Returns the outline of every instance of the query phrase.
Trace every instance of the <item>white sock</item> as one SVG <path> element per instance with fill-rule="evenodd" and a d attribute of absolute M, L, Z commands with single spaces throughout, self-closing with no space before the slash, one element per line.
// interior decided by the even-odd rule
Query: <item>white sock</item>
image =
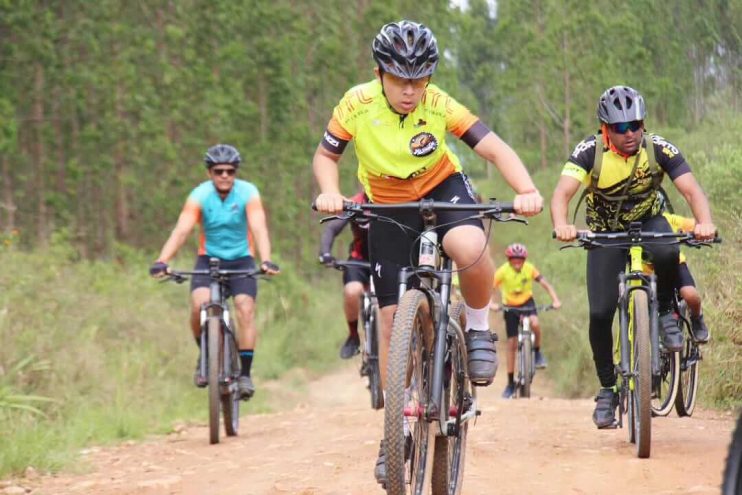
<path fill-rule="evenodd" d="M 486 306 L 480 309 L 474 309 L 465 304 L 465 310 L 467 331 L 471 329 L 480 331 L 485 330 L 489 330 L 488 315 L 489 317 L 489 305 Z"/>

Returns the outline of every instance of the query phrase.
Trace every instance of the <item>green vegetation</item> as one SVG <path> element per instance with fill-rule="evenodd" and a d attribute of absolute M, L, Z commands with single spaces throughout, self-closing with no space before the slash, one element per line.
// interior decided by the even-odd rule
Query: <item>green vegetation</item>
<path fill-rule="evenodd" d="M 685 155 L 711 201 L 714 218 L 724 243 L 699 250 L 685 249 L 690 267 L 703 298 L 706 320 L 712 334 L 712 342 L 704 348 L 699 397 L 701 405 L 719 407 L 739 407 L 742 403 L 742 362 L 740 358 L 742 308 L 742 285 L 737 275 L 742 267 L 742 258 L 737 245 L 742 235 L 742 206 L 738 198 L 739 179 L 742 175 L 742 148 L 737 137 L 742 127 L 742 117 L 719 109 L 695 131 L 685 133 L 677 129 L 658 129 L 659 133 L 677 145 Z M 497 224 L 493 236 L 493 254 L 497 263 L 505 262 L 501 248 L 511 242 L 525 242 L 534 262 L 555 287 L 564 305 L 563 310 L 543 314 L 542 319 L 546 330 L 544 346 L 551 359 L 547 372 L 561 393 L 572 397 L 590 395 L 597 385 L 587 334 L 587 297 L 584 284 L 585 254 L 581 249 L 558 250 L 560 244 L 550 238 L 551 224 L 547 210 L 543 215 L 531 219 L 528 227 L 512 224 Z M 539 188 L 548 199 L 558 179 L 563 160 L 533 174 Z M 479 188 L 483 194 L 509 200 L 513 194 L 501 180 L 493 182 L 482 181 Z M 688 207 L 666 179 L 665 188 L 670 194 L 677 212 L 690 215 Z M 549 296 L 538 289 L 536 300 L 547 302 Z M 578 217 L 578 225 L 583 216 L 584 204 Z M 577 197 L 570 206 L 575 207 Z"/>
<path fill-rule="evenodd" d="M 571 145 L 593 130 L 596 97 L 609 85 L 634 84 L 647 98 L 651 124 L 683 149 L 713 201 L 716 218 L 726 242 L 722 247 L 688 254 L 703 294 L 714 340 L 704 361 L 702 399 L 705 406 L 741 403 L 739 279 L 740 164 L 740 2 L 681 0 L 674 1 L 468 0 L 463 11 L 447 0 L 296 1 L 232 0 L 68 1 L 0 0 L 0 267 L 0 476 L 32 465 L 41 469 L 58 469 L 80 446 L 167 431 L 175 419 L 203 418 L 204 396 L 189 384 L 195 351 L 186 324 L 187 287 L 157 285 L 146 278 L 146 268 L 171 228 L 190 189 L 206 178 L 200 160 L 207 146 L 221 141 L 237 145 L 246 161 L 238 174 L 259 186 L 268 215 L 274 251 L 285 273 L 273 282 L 262 284 L 258 318 L 263 337 L 256 358 L 256 376 L 262 380 L 277 378 L 294 366 L 320 370 L 336 362 L 336 345 L 343 333 L 337 274 L 318 273 L 313 260 L 320 229 L 308 205 L 317 193 L 309 162 L 334 107 L 347 89 L 372 78 L 371 40 L 383 23 L 407 17 L 432 26 L 444 55 L 434 80 L 510 142 L 532 169 L 543 193 L 548 197 Z M 527 226 L 497 225 L 495 242 L 526 241 L 541 269 L 552 279 L 565 303 L 564 311 L 545 315 L 552 374 L 562 392 L 571 396 L 591 394 L 594 380 L 584 324 L 587 318 L 582 278 L 584 253 L 576 250 L 560 252 L 548 236 L 550 221 L 544 214 Z M 510 198 L 500 181 L 484 185 L 492 176 L 462 143 L 452 143 L 486 193 Z M 340 170 L 345 192 L 356 188 L 352 145 Z M 268 408 L 260 392 L 248 409 Z"/>
<path fill-rule="evenodd" d="M 0 287 L 0 372 L 0 475 L 21 471 L 30 465 L 43 470 L 55 470 L 73 458 L 83 445 L 140 437 L 153 432 L 168 432 L 176 421 L 206 421 L 206 395 L 192 386 L 191 378 L 196 352 L 187 323 L 188 286 L 156 283 L 146 275 L 147 259 L 130 254 L 124 263 L 71 261 L 69 245 L 55 243 L 47 254 L 25 254 L 11 247 L 0 252 Z M 257 318 L 260 338 L 253 372 L 259 387 L 294 367 L 303 367 L 320 372 L 337 361 L 336 351 L 345 331 L 342 318 L 338 318 L 340 304 L 337 277 L 328 277 L 330 283 L 309 283 L 299 279 L 290 265 L 284 267 L 284 273 L 269 282 L 260 282 Z M 269 410 L 270 391 L 263 389 L 244 409 L 249 412 Z M 183 258 L 178 266 L 190 266 L 192 260 Z"/>

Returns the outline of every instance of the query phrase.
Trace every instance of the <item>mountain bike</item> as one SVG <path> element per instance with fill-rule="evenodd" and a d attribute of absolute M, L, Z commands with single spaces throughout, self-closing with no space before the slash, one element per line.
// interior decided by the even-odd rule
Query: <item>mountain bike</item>
<path fill-rule="evenodd" d="M 651 416 L 668 414 L 674 403 L 678 388 L 679 370 L 679 352 L 667 352 L 661 342 L 659 335 L 657 289 L 655 273 L 646 273 L 642 265 L 643 245 L 663 243 L 684 244 L 693 247 L 709 246 L 708 242 L 696 241 L 692 234 L 682 233 L 641 231 L 641 222 L 632 222 L 626 232 L 595 233 L 587 231 L 578 232 L 577 246 L 588 249 L 601 248 L 622 248 L 628 250 L 626 268 L 618 277 L 619 289 L 618 309 L 619 317 L 619 330 L 616 336 L 614 360 L 616 364 L 619 392 L 619 416 L 617 426 L 623 427 L 623 415 L 627 414 L 629 441 L 635 444 L 638 458 L 649 458 L 651 448 Z M 717 238 L 712 242 L 721 242 Z M 562 248 L 575 247 L 570 245 Z"/>
<path fill-rule="evenodd" d="M 452 262 L 444 253 L 438 242 L 436 230 L 436 211 L 470 211 L 472 216 L 500 221 L 526 221 L 501 215 L 515 212 L 512 203 L 460 204 L 425 200 L 418 202 L 382 205 L 346 203 L 343 209 L 347 216 L 395 222 L 382 214 L 391 210 L 414 210 L 420 212 L 424 227 L 423 232 L 418 232 L 419 246 L 417 262 L 401 269 L 398 274 L 399 300 L 394 319 L 388 359 L 384 427 L 384 441 L 386 456 L 386 489 L 388 494 L 459 494 L 462 486 L 466 440 L 469 422 L 478 416 L 476 393 L 467 376 L 467 358 L 463 304 L 450 305 Z"/>
<path fill-rule="evenodd" d="M 200 320 L 201 324 L 199 368 L 201 376 L 206 376 L 208 381 L 209 427 L 210 444 L 219 443 L 220 409 L 223 414 L 225 432 L 227 436 L 237 436 L 239 426 L 239 410 L 240 402 L 237 383 L 241 370 L 237 340 L 228 305 L 230 279 L 240 277 L 257 277 L 265 272 L 259 269 L 243 270 L 227 270 L 219 268 L 219 258 L 209 258 L 209 270 L 193 270 L 189 271 L 173 270 L 168 271 L 169 278 L 177 283 L 183 283 L 189 276 L 204 275 L 210 277 L 210 301 L 200 307 Z"/>
<path fill-rule="evenodd" d="M 535 364 L 535 336 L 532 332 L 530 318 L 523 315 L 532 311 L 532 308 L 524 308 L 509 306 L 505 306 L 495 311 L 512 312 L 520 314 L 517 339 L 517 374 L 515 382 L 516 388 L 516 397 L 530 398 L 531 386 L 536 371 Z M 537 311 L 546 311 L 554 309 L 552 305 L 537 306 Z"/>
<path fill-rule="evenodd" d="M 692 415 L 695 407 L 699 375 L 699 365 L 703 358 L 701 348 L 696 341 L 692 331 L 690 319 L 690 313 L 686 303 L 682 299 L 676 291 L 675 305 L 677 313 L 679 317 L 679 322 L 685 330 L 686 335 L 683 347 L 679 354 L 679 373 L 678 388 L 674 404 L 678 416 L 683 417 Z"/>
<path fill-rule="evenodd" d="M 371 398 L 371 407 L 376 410 L 383 408 L 384 402 L 381 384 L 381 378 L 378 357 L 378 332 L 379 310 L 373 284 L 373 277 L 370 277 L 369 286 L 364 292 L 361 297 L 358 323 L 362 332 L 361 359 L 360 375 L 368 378 L 368 387 Z M 343 271 L 352 266 L 370 270 L 370 263 L 356 260 L 335 260 L 327 266 Z"/>

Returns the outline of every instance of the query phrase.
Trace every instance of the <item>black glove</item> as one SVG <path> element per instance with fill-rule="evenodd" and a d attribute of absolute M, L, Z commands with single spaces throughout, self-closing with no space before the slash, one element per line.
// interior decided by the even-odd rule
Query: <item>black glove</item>
<path fill-rule="evenodd" d="M 151 276 L 156 278 L 163 275 L 167 272 L 168 268 L 168 264 L 160 261 L 155 261 L 149 269 L 149 273 Z"/>
<path fill-rule="evenodd" d="M 324 253 L 319 255 L 319 262 L 324 265 L 327 266 L 331 265 L 335 262 L 335 258 L 329 253 Z"/>
<path fill-rule="evenodd" d="M 278 265 L 268 260 L 261 262 L 261 269 L 266 272 L 270 270 L 277 273 L 281 271 Z"/>

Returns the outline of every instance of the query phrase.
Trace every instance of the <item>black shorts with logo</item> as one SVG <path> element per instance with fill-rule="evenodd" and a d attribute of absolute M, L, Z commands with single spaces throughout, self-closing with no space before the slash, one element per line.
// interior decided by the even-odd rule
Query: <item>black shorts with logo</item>
<path fill-rule="evenodd" d="M 390 210 L 384 212 L 384 216 L 390 217 L 403 226 L 386 221 L 373 221 L 370 226 L 369 235 L 369 253 L 374 280 L 374 284 L 380 307 L 397 304 L 398 294 L 398 273 L 401 268 L 417 265 L 419 250 L 419 235 L 423 228 L 423 222 L 418 211 Z M 447 178 L 421 199 L 429 199 L 460 204 L 477 204 L 474 194 L 466 176 L 456 172 Z M 473 213 L 464 211 L 437 212 L 437 232 L 439 243 L 452 228 L 463 225 L 472 225 L 483 229 L 482 221 L 477 218 L 469 218 Z M 415 285 L 416 281 L 410 279 L 411 284 Z"/>
<path fill-rule="evenodd" d="M 235 277 L 229 280 L 227 297 L 240 294 L 244 294 L 256 299 L 257 293 L 257 282 L 254 278 L 248 277 Z M 256 268 L 253 256 L 247 256 L 233 260 L 220 260 L 220 268 L 231 270 L 251 270 Z M 197 275 L 192 277 L 191 282 L 191 291 L 201 287 L 209 288 L 211 280 L 210 277 L 203 275 Z M 208 270 L 210 256 L 206 255 L 198 256 L 194 270 Z"/>

